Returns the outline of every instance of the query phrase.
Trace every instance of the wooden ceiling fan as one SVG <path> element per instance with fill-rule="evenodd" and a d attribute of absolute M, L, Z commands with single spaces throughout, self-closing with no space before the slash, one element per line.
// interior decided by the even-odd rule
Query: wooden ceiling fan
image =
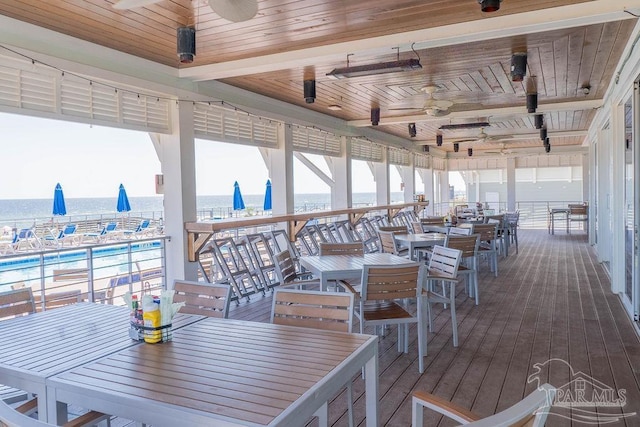
<path fill-rule="evenodd" d="M 258 0 L 208 0 L 208 3 L 212 10 L 221 17 L 232 22 L 241 22 L 251 19 L 257 14 L 258 8 Z M 113 8 L 117 9 L 124 10 L 142 7 L 157 3 L 165 0 L 119 0 L 113 4 Z"/>

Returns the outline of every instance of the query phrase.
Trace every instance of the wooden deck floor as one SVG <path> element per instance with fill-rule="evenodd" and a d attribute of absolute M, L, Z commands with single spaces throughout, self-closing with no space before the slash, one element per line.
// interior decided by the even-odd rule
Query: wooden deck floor
<path fill-rule="evenodd" d="M 449 310 L 436 309 L 434 332 L 429 334 L 425 374 L 418 374 L 416 330 L 410 332 L 411 343 L 408 354 L 397 353 L 395 328 L 391 330 L 379 343 L 380 367 L 380 426 L 409 426 L 411 421 L 410 397 L 413 390 L 425 390 L 464 406 L 483 416 L 495 413 L 515 403 L 535 387 L 535 383 L 527 383 L 528 377 L 536 373 L 535 365 L 540 363 L 540 379 L 556 386 L 563 386 L 579 376 L 596 379 L 600 385 L 626 391 L 627 405 L 623 408 L 607 408 L 606 413 L 640 412 L 640 389 L 638 379 L 640 368 L 640 341 L 616 294 L 610 292 L 610 280 L 597 261 L 584 233 L 578 232 L 568 235 L 561 232 L 551 236 L 544 230 L 519 230 L 519 254 L 512 253 L 499 261 L 499 276 L 495 279 L 483 263 L 480 278 L 480 306 L 475 306 L 460 284 L 457 299 L 457 310 L 460 346 L 453 348 Z M 231 311 L 230 317 L 256 321 L 269 321 L 270 297 L 253 296 L 251 303 L 243 302 Z M 336 426 L 347 426 L 345 395 L 341 394 L 330 403 L 330 422 Z M 555 408 L 546 425 L 555 426 L 586 425 L 575 420 L 579 413 L 573 412 L 571 421 L 566 410 Z M 364 410 L 363 381 L 356 377 L 353 384 L 356 419 L 356 425 L 363 424 Z M 640 426 L 640 414 L 609 425 Z M 439 417 L 427 414 L 425 425 L 438 425 Z"/>

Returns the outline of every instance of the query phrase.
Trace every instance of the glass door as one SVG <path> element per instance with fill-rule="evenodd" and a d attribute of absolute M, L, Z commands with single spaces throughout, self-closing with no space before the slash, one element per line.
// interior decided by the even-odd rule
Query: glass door
<path fill-rule="evenodd" d="M 635 161 L 639 151 L 634 147 L 637 139 L 636 130 L 640 120 L 638 113 L 638 81 L 634 86 L 634 97 L 629 97 L 625 103 L 624 108 L 625 137 L 624 142 L 624 216 L 623 220 L 624 230 L 625 259 L 624 266 L 625 270 L 624 303 L 634 320 L 639 320 L 639 291 L 637 281 L 637 259 L 638 249 L 637 245 L 636 208 L 637 201 L 635 184 L 636 176 L 640 176 L 636 170 L 639 162 Z"/>

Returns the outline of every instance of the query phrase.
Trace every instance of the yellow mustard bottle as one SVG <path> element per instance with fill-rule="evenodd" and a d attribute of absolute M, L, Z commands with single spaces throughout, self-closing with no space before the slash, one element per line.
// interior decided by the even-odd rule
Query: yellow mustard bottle
<path fill-rule="evenodd" d="M 143 319 L 145 328 L 144 331 L 144 341 L 148 343 L 157 343 L 161 341 L 162 337 L 161 330 L 159 329 L 161 325 L 161 316 L 158 304 L 154 303 L 151 299 L 151 303 L 144 303 L 147 301 L 143 301 Z M 146 328 L 158 328 L 156 330 Z"/>

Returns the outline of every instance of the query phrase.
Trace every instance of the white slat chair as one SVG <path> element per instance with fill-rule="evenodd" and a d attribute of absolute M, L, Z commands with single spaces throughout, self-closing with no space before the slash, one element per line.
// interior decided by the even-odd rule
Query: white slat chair
<path fill-rule="evenodd" d="M 354 294 L 350 292 L 328 292 L 286 289 L 279 288 L 274 290 L 271 314 L 271 323 L 277 324 L 343 332 L 351 332 L 353 322 Z M 353 427 L 353 413 L 352 382 L 350 379 L 347 383 L 347 390 L 349 426 Z M 324 404 L 322 410 L 316 413 L 321 426 L 327 425 L 327 408 Z"/>
<path fill-rule="evenodd" d="M 222 284 L 204 283 L 179 280 L 174 280 L 174 302 L 185 302 L 186 304 L 178 310 L 179 312 L 189 314 L 201 315 L 209 317 L 227 318 L 231 296 L 231 286 L 228 284 Z"/>
<path fill-rule="evenodd" d="M 423 295 L 426 299 L 428 304 L 428 318 L 430 331 L 432 331 L 432 319 L 431 308 L 432 304 L 441 303 L 450 308 L 453 333 L 453 343 L 454 347 L 458 347 L 457 323 L 455 309 L 455 287 L 458 281 L 457 274 L 462 255 L 462 251 L 437 245 L 433 247 L 433 252 L 429 262 L 428 273 L 426 279 L 427 289 L 423 290 Z M 435 289 L 437 282 L 441 282 L 441 293 Z"/>
<path fill-rule="evenodd" d="M 409 324 L 417 323 L 418 337 L 419 372 L 424 373 L 424 356 L 426 352 L 426 335 L 423 329 L 423 322 L 424 301 L 422 297 L 422 287 L 426 274 L 426 266 L 421 263 L 409 263 L 391 266 L 363 265 L 361 292 L 358 306 L 354 311 L 355 316 L 360 319 L 360 333 L 364 333 L 365 327 L 372 326 L 376 328 L 394 324 L 398 325 L 398 351 L 408 352 L 408 340 Z M 417 311 L 414 315 L 405 309 L 404 300 L 415 297 L 417 301 Z M 349 288 L 348 284 L 344 285 Z"/>
<path fill-rule="evenodd" d="M 467 290 L 469 296 L 475 297 L 475 304 L 479 305 L 478 275 L 477 268 L 477 260 L 480 241 L 480 235 L 476 234 L 466 236 L 449 234 L 445 242 L 445 246 L 451 248 L 461 250 L 462 254 L 461 265 L 458 267 L 457 276 L 465 276 L 466 280 Z"/>
<path fill-rule="evenodd" d="M 469 427 L 501 427 L 524 426 L 540 427 L 544 426 L 556 392 L 555 388 L 549 384 L 544 384 L 519 402 L 505 410 L 489 417 L 481 419 L 477 415 L 462 407 L 427 392 L 417 391 L 413 393 L 412 402 L 412 427 L 423 427 L 423 409 L 428 408 Z"/>

